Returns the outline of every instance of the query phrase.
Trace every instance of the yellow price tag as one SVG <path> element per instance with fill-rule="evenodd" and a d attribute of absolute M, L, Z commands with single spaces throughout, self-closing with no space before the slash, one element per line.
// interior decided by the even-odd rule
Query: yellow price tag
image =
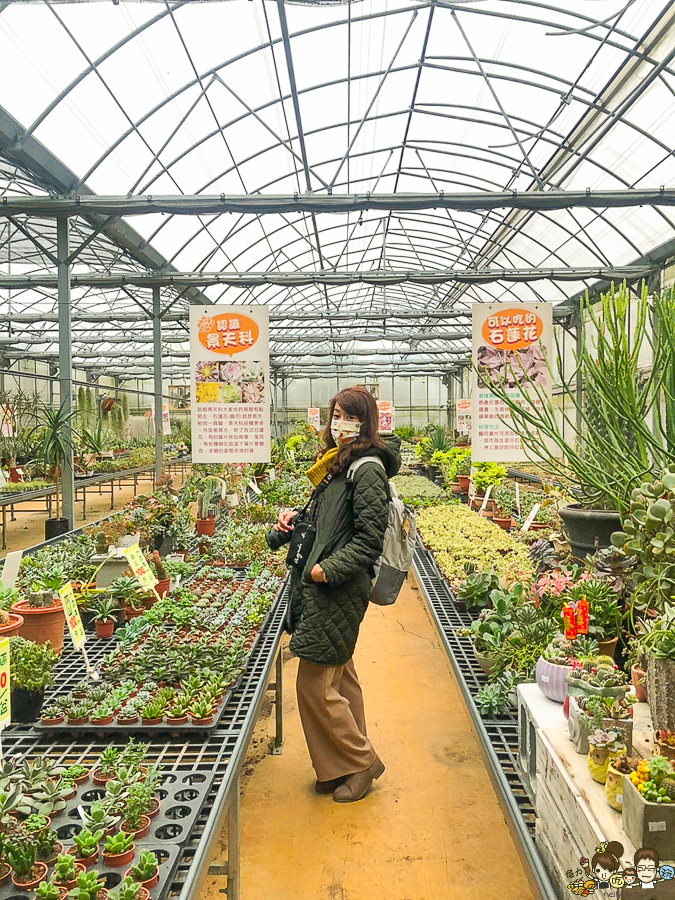
<path fill-rule="evenodd" d="M 86 641 L 86 636 L 77 604 L 71 584 L 67 583 L 59 592 L 63 605 L 66 620 L 73 644 L 74 648 L 78 649 L 82 648 Z"/>
<path fill-rule="evenodd" d="M 133 573 L 142 588 L 152 589 L 158 583 L 158 579 L 156 578 L 152 569 L 143 554 L 138 544 L 136 544 L 124 550 L 126 556 Z"/>
<path fill-rule="evenodd" d="M 10 643 L 8 637 L 0 641 L 0 728 L 3 728 L 11 723 L 11 698 L 10 675 Z"/>

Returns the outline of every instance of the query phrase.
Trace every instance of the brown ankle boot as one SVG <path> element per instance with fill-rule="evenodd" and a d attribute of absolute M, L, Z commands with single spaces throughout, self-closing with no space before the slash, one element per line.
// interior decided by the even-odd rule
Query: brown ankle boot
<path fill-rule="evenodd" d="M 343 784 L 345 780 L 348 776 L 341 776 L 332 780 L 320 781 L 318 779 L 315 783 L 315 791 L 319 794 L 330 794 L 334 792 L 336 788 Z"/>
<path fill-rule="evenodd" d="M 342 785 L 335 789 L 333 796 L 335 802 L 342 803 L 355 802 L 365 797 L 369 790 L 373 779 L 380 778 L 386 768 L 378 756 L 373 763 L 365 770 L 348 776 Z"/>

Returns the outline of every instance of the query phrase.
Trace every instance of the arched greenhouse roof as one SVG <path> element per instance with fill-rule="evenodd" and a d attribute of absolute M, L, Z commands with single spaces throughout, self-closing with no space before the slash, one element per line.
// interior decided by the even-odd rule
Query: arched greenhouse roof
<path fill-rule="evenodd" d="M 298 2 L 267 0 L 219 2 L 24 3 L 0 1 L 0 180 L 2 196 L 77 195 L 313 195 L 584 191 L 675 188 L 675 5 L 665 0 L 569 0 L 563 8 L 533 0 Z M 619 207 L 367 210 L 124 216 L 80 215 L 71 218 L 71 251 L 81 248 L 73 263 L 73 362 L 129 378 L 147 372 L 152 359 L 149 287 L 76 285 L 85 273 L 208 272 L 285 274 L 432 273 L 441 270 L 555 270 L 567 276 L 532 280 L 495 277 L 489 281 L 382 279 L 293 284 L 272 278 L 253 285 L 222 284 L 163 289 L 165 371 L 180 373 L 187 363 L 186 312 L 189 301 L 268 304 L 272 318 L 272 361 L 276 371 L 334 371 L 355 364 L 442 373 L 466 358 L 472 302 L 546 300 L 558 305 L 594 282 L 593 272 L 635 265 L 657 265 L 675 251 L 673 211 L 662 205 Z M 0 288 L 1 353 L 48 359 L 57 352 L 56 288 L 49 284 Z M 0 219 L 0 275 L 56 275 L 56 220 L 27 212 Z"/>

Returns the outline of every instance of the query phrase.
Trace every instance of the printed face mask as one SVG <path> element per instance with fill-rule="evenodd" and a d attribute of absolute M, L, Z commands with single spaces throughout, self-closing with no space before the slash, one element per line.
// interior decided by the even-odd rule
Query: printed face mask
<path fill-rule="evenodd" d="M 341 419 L 333 419 L 331 423 L 331 435 L 336 443 L 354 440 L 360 432 L 362 423 L 356 421 L 352 421 Z"/>

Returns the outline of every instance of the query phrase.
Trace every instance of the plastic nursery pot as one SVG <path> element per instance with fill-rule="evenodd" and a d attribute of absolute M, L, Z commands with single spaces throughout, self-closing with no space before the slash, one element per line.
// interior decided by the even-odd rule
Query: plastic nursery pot
<path fill-rule="evenodd" d="M 19 630 L 19 635 L 24 638 L 40 644 L 50 643 L 55 652 L 61 653 L 63 648 L 65 619 L 62 605 L 60 600 L 55 601 L 51 607 L 30 607 L 28 600 L 21 600 L 11 605 L 11 611 L 22 616 L 24 621 Z"/>
<path fill-rule="evenodd" d="M 165 579 L 159 580 L 155 586 L 155 590 L 160 597 L 164 596 L 168 593 L 170 585 L 170 577 Z"/>
<path fill-rule="evenodd" d="M 0 863 L 0 885 L 6 883 L 10 876 L 11 872 L 11 868 L 8 863 L 4 861 Z"/>
<path fill-rule="evenodd" d="M 37 720 L 44 700 L 44 691 L 30 691 L 23 688 L 13 688 L 11 691 L 11 714 L 13 723 L 29 723 Z"/>
<path fill-rule="evenodd" d="M 137 722 L 139 718 L 139 714 L 137 713 L 130 717 L 122 717 L 118 715 L 116 720 L 118 725 L 129 725 L 133 724 Z"/>
<path fill-rule="evenodd" d="M 646 686 L 646 671 L 641 668 L 636 664 L 631 666 L 631 682 L 634 688 L 636 696 L 638 702 L 647 702 L 648 698 Z"/>
<path fill-rule="evenodd" d="M 64 848 L 63 844 L 58 840 L 55 845 L 54 850 L 51 856 L 47 859 L 42 861 L 47 863 L 48 867 L 52 865 L 60 854 L 64 853 Z"/>
<path fill-rule="evenodd" d="M 139 840 L 147 836 L 150 826 L 150 818 L 146 815 L 140 815 L 140 823 L 138 828 L 134 830 L 129 827 L 126 822 L 123 822 L 120 830 L 127 835 L 133 834 L 137 840 Z"/>
<path fill-rule="evenodd" d="M 35 889 L 46 877 L 48 870 L 47 864 L 43 862 L 35 862 L 31 875 L 24 881 L 17 880 L 16 874 L 12 874 L 12 884 L 20 890 L 30 891 Z"/>
<path fill-rule="evenodd" d="M 166 716 L 165 720 L 167 725 L 180 726 L 186 724 L 188 719 L 187 715 L 180 717 L 172 717 Z"/>
<path fill-rule="evenodd" d="M 58 715 L 60 716 L 50 718 L 46 718 L 43 716 L 40 717 L 40 720 L 43 725 L 54 725 L 59 724 L 63 722 L 65 717 L 64 714 Z"/>
<path fill-rule="evenodd" d="M 113 720 L 113 715 L 111 714 L 102 718 L 91 718 L 91 724 L 97 726 L 105 726 L 111 724 Z"/>
<path fill-rule="evenodd" d="M 90 857 L 81 857 L 77 856 L 77 846 L 73 845 L 72 847 L 68 848 L 67 853 L 75 857 L 76 865 L 81 866 L 83 871 L 88 868 L 98 863 L 99 851 L 98 846 L 95 851 Z"/>
<path fill-rule="evenodd" d="M 3 625 L 0 625 L 0 637 L 4 638 L 18 635 L 24 622 L 24 617 L 16 613 L 9 613 L 9 621 Z"/>
<path fill-rule="evenodd" d="M 215 529 L 215 517 L 212 516 L 205 519 L 196 519 L 196 534 L 199 535 L 213 536 Z"/>
<path fill-rule="evenodd" d="M 159 867 L 157 867 L 155 873 L 151 878 L 144 881 L 140 883 L 145 890 L 149 891 L 157 885 L 159 876 Z M 130 868 L 124 872 L 124 878 L 128 877 L 133 879 L 133 875 L 131 873 L 131 868 Z"/>
<path fill-rule="evenodd" d="M 587 554 L 593 554 L 596 549 L 604 549 L 609 548 L 611 544 L 611 533 L 621 530 L 620 514 L 615 511 L 583 509 L 580 504 L 571 504 L 566 506 L 561 506 L 559 512 L 569 538 L 571 555 L 581 561 L 585 560 Z"/>
<path fill-rule="evenodd" d="M 95 628 L 97 636 L 103 638 L 107 638 L 113 635 L 115 623 L 112 619 L 109 620 L 95 620 Z"/>
<path fill-rule="evenodd" d="M 142 715 L 141 720 L 143 725 L 149 726 L 153 726 L 162 723 L 164 717 L 162 716 L 148 718 Z"/>
<path fill-rule="evenodd" d="M 77 785 L 81 785 L 85 783 L 89 779 L 90 775 L 90 771 L 88 769 L 84 774 L 74 779 L 74 783 Z"/>
<path fill-rule="evenodd" d="M 498 516 L 494 515 L 493 518 L 493 522 L 505 531 L 509 530 L 512 524 L 512 517 L 508 516 L 509 517 Z"/>
<path fill-rule="evenodd" d="M 125 612 L 127 620 L 142 616 L 146 610 L 142 607 L 137 610 L 129 606 L 125 606 Z"/>
<path fill-rule="evenodd" d="M 105 786 L 106 783 L 114 778 L 114 774 L 108 775 L 104 775 L 99 768 L 95 768 L 91 773 L 94 784 L 98 786 Z M 139 717 L 137 716 L 130 721 L 134 721 Z M 118 719 L 119 722 L 119 716 Z"/>
<path fill-rule="evenodd" d="M 132 844 L 131 848 L 123 854 L 111 854 L 109 855 L 103 852 L 103 859 L 106 865 L 117 868 L 128 865 L 133 858 L 135 851 L 135 845 Z"/>
<path fill-rule="evenodd" d="M 146 814 L 149 819 L 153 819 L 159 814 L 160 808 L 160 800 L 156 797 L 151 798 L 151 803 L 150 807 L 147 811 Z"/>
<path fill-rule="evenodd" d="M 191 716 L 192 723 L 195 725 L 207 725 L 212 723 L 213 719 L 213 712 L 210 715 L 202 718 Z"/>
<path fill-rule="evenodd" d="M 59 518 L 53 518 L 45 520 L 44 527 L 45 541 L 50 540 L 60 535 L 65 534 L 70 530 L 70 524 L 68 519 L 64 517 Z"/>

